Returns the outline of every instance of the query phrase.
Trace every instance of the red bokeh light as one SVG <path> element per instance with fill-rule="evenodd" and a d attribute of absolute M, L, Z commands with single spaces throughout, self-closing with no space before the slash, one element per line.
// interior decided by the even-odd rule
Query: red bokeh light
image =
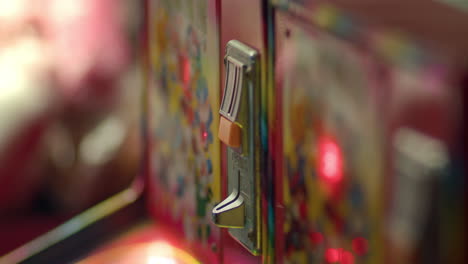
<path fill-rule="evenodd" d="M 318 172 L 320 177 L 327 183 L 338 183 L 342 180 L 343 174 L 343 157 L 341 149 L 337 143 L 332 137 L 324 136 L 319 139 L 318 144 Z"/>
<path fill-rule="evenodd" d="M 317 245 L 321 244 L 324 240 L 324 239 L 323 235 L 319 232 L 312 232 L 309 234 L 309 238 L 312 244 L 316 246 Z"/>
<path fill-rule="evenodd" d="M 361 256 L 366 254 L 368 250 L 368 243 L 366 239 L 361 237 L 359 237 L 352 240 L 352 247 L 354 251 L 357 255 Z"/>
<path fill-rule="evenodd" d="M 347 251 L 342 251 L 344 252 L 341 252 L 340 260 L 340 264 L 353 264 L 355 263 L 355 259 L 353 254 L 351 252 Z"/>
<path fill-rule="evenodd" d="M 332 248 L 328 248 L 325 253 L 325 258 L 328 263 L 335 263 L 339 261 L 340 259 L 340 250 L 338 249 Z"/>
<path fill-rule="evenodd" d="M 333 248 L 328 248 L 325 253 L 325 259 L 327 263 L 351 264 L 355 264 L 355 258 L 352 252 L 346 251 L 342 248 L 337 248 L 339 249 Z"/>

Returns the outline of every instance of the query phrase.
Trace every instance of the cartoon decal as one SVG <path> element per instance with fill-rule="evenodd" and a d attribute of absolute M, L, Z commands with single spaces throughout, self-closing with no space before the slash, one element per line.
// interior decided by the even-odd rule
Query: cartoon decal
<path fill-rule="evenodd" d="M 219 146 L 212 135 L 217 128 L 212 112 L 218 108 L 219 93 L 217 84 L 218 72 L 208 73 L 208 69 L 218 69 L 208 64 L 213 62 L 213 56 L 217 56 L 216 49 L 208 50 L 208 45 L 217 45 L 217 41 L 210 38 L 212 44 L 207 44 L 208 30 L 207 15 L 208 1 L 154 1 L 153 30 L 151 52 L 154 87 L 152 100 L 153 124 L 153 156 L 152 166 L 157 188 L 155 196 L 158 214 L 179 225 L 188 241 L 198 241 L 205 245 L 210 244 L 217 236 L 210 220 L 210 210 L 213 206 L 215 196 L 219 193 L 219 180 L 213 176 L 219 174 Z"/>

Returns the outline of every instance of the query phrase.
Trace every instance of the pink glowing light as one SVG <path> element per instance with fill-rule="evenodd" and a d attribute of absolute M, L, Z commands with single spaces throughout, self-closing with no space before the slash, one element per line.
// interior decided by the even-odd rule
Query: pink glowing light
<path fill-rule="evenodd" d="M 318 153 L 319 151 L 318 160 L 318 172 L 322 179 L 329 183 L 338 183 L 342 180 L 343 176 L 343 157 L 342 152 L 339 146 L 335 140 L 329 137 L 320 137 L 318 144 Z"/>

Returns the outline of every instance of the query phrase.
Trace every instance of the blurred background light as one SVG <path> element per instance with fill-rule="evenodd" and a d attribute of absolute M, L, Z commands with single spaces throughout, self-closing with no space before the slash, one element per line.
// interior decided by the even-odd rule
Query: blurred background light
<path fill-rule="evenodd" d="M 318 141 L 318 170 L 319 174 L 324 181 L 328 183 L 338 183 L 342 180 L 343 174 L 343 159 L 342 152 L 340 147 L 334 139 L 328 136 L 321 136 Z"/>

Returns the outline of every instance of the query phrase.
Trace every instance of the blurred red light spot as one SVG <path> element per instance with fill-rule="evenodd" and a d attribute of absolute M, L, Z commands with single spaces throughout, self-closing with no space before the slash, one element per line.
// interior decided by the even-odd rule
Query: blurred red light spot
<path fill-rule="evenodd" d="M 312 244 L 314 245 L 318 245 L 322 243 L 324 239 L 323 235 L 319 232 L 312 232 L 309 234 L 309 238 Z"/>
<path fill-rule="evenodd" d="M 330 248 L 326 250 L 325 254 L 325 258 L 328 263 L 335 263 L 339 261 L 340 259 L 340 250 L 338 249 Z"/>
<path fill-rule="evenodd" d="M 326 182 L 331 183 L 337 183 L 341 181 L 343 173 L 343 158 L 341 150 L 339 146 L 336 141 L 329 137 L 320 137 L 318 144 L 318 173 Z"/>
<path fill-rule="evenodd" d="M 347 251 L 343 251 L 340 257 L 341 257 L 340 260 L 341 260 L 340 263 L 343 264 L 354 264 L 355 262 L 354 256 L 351 252 Z"/>
<path fill-rule="evenodd" d="M 205 130 L 202 135 L 204 141 L 205 140 L 206 140 L 208 136 L 208 134 Z"/>
<path fill-rule="evenodd" d="M 361 237 L 359 237 L 352 240 L 352 247 L 355 253 L 361 256 L 367 253 L 368 249 L 368 243 L 366 239 Z"/>

